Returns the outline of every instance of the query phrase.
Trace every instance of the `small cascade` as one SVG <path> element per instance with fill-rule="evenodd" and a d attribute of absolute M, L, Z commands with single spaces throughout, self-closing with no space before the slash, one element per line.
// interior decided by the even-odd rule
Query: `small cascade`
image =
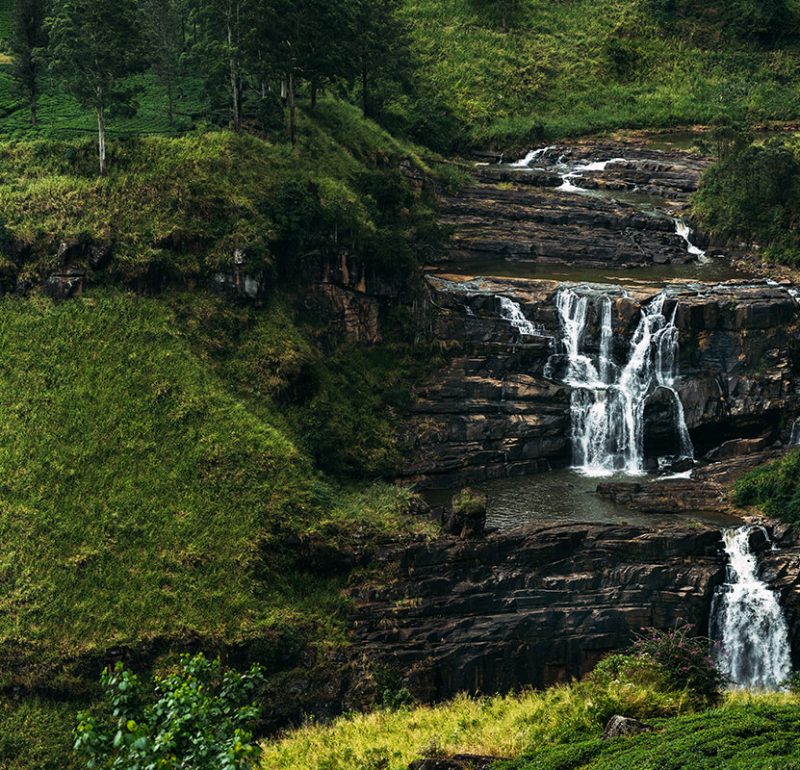
<path fill-rule="evenodd" d="M 669 393 L 674 405 L 673 412 L 681 457 L 693 457 L 693 446 L 686 426 L 683 407 L 674 385 L 677 373 L 678 331 L 675 325 L 676 305 L 669 317 L 664 314 L 665 292 L 659 294 L 643 307 L 639 323 L 630 343 L 627 363 L 618 367 L 613 358 L 612 298 L 607 294 L 579 293 L 571 288 L 561 288 L 555 297 L 562 328 L 562 343 L 567 358 L 563 381 L 572 387 L 571 414 L 574 466 L 587 475 L 606 476 L 619 472 L 638 474 L 644 473 L 644 447 L 645 407 L 649 397 L 659 388 Z M 585 338 L 590 302 L 597 313 L 599 321 L 599 344 L 596 359 L 586 352 Z"/>
<path fill-rule="evenodd" d="M 596 172 L 605 171 L 609 164 L 621 162 L 625 162 L 625 158 L 613 158 L 605 161 L 597 161 L 579 164 L 566 170 L 561 172 L 562 184 L 558 189 L 562 191 L 571 192 L 587 192 L 586 190 L 575 183 L 587 172 Z"/>
<path fill-rule="evenodd" d="M 549 151 L 550 151 L 556 148 L 552 146 L 541 148 L 528 152 L 526 156 L 520 160 L 509 164 L 513 168 L 526 168 L 531 166 L 536 161 L 546 156 Z"/>
<path fill-rule="evenodd" d="M 686 222 L 679 218 L 674 219 L 676 229 L 675 233 L 685 241 L 688 253 L 696 257 L 700 263 L 705 263 L 708 259 L 706 251 L 693 244 L 691 239 L 692 231 L 690 227 Z"/>
<path fill-rule="evenodd" d="M 717 591 L 712 603 L 711 616 L 711 636 L 720 643 L 717 653 L 718 665 L 734 687 L 773 690 L 781 688 L 792 672 L 791 655 L 788 627 L 776 595 L 758 576 L 758 562 L 750 547 L 751 525 L 723 531 L 724 548 L 729 560 L 727 580 Z"/>
<path fill-rule="evenodd" d="M 524 336 L 545 336 L 545 331 L 541 328 L 530 322 L 525 316 L 520 305 L 509 298 L 501 295 L 497 296 L 500 308 L 500 315 L 506 320 Z"/>
<path fill-rule="evenodd" d="M 790 446 L 795 446 L 800 445 L 800 416 L 794 420 L 792 425 L 789 442 Z"/>

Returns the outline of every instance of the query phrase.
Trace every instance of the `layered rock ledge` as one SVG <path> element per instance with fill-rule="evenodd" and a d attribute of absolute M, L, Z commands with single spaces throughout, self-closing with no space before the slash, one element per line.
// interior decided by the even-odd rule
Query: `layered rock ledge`
<path fill-rule="evenodd" d="M 531 473 L 570 462 L 570 388 L 560 383 L 547 366 L 564 351 L 554 296 L 563 284 L 544 280 L 474 278 L 444 276 L 428 278 L 432 334 L 450 354 L 448 365 L 420 387 L 405 431 L 412 450 L 401 477 L 422 487 L 446 487 L 498 477 Z M 699 457 L 730 440 L 759 437 L 765 447 L 787 436 L 788 426 L 800 410 L 800 309 L 792 286 L 756 282 L 709 284 L 685 282 L 671 285 L 665 311 L 670 313 L 677 303 L 676 324 L 681 334 L 678 391 Z M 623 361 L 643 306 L 662 289 L 638 283 L 624 287 L 583 285 L 582 290 L 608 294 L 613 300 L 614 356 Z M 645 444 L 655 454 L 674 440 L 670 401 L 655 393 L 647 405 Z M 536 334 L 522 334 L 504 315 L 501 297 L 514 301 L 535 328 Z M 587 337 L 596 340 L 598 319 L 592 310 L 587 322 Z"/>

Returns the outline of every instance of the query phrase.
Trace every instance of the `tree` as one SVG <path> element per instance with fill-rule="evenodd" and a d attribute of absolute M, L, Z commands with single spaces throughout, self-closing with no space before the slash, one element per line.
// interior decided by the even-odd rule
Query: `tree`
<path fill-rule="evenodd" d="M 407 42 L 407 30 L 398 13 L 399 0 L 355 0 L 353 47 L 353 58 L 356 64 L 361 94 L 362 111 L 365 117 L 372 115 L 376 110 L 373 97 L 378 83 L 382 80 L 387 81 L 396 81 L 402 79 L 408 64 L 409 54 Z"/>
<path fill-rule="evenodd" d="M 53 14 L 47 25 L 50 37 L 51 70 L 67 92 L 74 96 L 81 105 L 96 110 L 98 125 L 98 145 L 100 174 L 106 174 L 106 113 L 109 108 L 133 109 L 135 92 L 126 81 L 129 76 L 141 70 L 144 64 L 140 49 L 139 18 L 136 0 L 116 0 L 112 3 L 107 0 L 55 0 Z"/>
<path fill-rule="evenodd" d="M 42 70 L 42 49 L 47 45 L 47 37 L 44 27 L 45 9 L 43 0 L 17 0 L 14 9 L 11 49 L 13 54 L 12 75 L 17 91 L 29 102 L 32 126 L 37 126 L 37 110 Z"/>
<path fill-rule="evenodd" d="M 259 716 L 261 710 L 252 702 L 263 679 L 260 667 L 254 665 L 247 674 L 222 669 L 219 660 L 211 661 L 200 654 L 182 656 L 178 670 L 170 675 L 156 678 L 154 692 L 149 700 L 140 678 L 120 664 L 113 670 L 106 670 L 100 678 L 104 694 L 105 718 L 89 712 L 79 712 L 74 749 L 93 770 L 128 770 L 132 768 L 191 768 L 195 770 L 241 770 L 252 766 L 257 750 L 254 744 L 252 728 Z"/>
<path fill-rule="evenodd" d="M 259 18 L 269 15 L 269 4 L 255 0 L 191 0 L 192 18 L 200 30 L 200 36 L 194 48 L 195 59 L 203 69 L 211 92 L 217 92 L 223 82 L 228 96 L 231 120 L 234 130 L 239 131 L 242 125 L 244 92 L 246 75 L 246 63 L 252 59 L 253 52 L 258 46 L 256 31 Z"/>
<path fill-rule="evenodd" d="M 140 0 L 141 16 L 141 23 L 146 51 L 154 73 L 164 89 L 167 99 L 167 109 L 170 126 L 174 123 L 175 88 L 181 74 L 184 49 L 184 26 L 186 13 L 184 0 Z"/>

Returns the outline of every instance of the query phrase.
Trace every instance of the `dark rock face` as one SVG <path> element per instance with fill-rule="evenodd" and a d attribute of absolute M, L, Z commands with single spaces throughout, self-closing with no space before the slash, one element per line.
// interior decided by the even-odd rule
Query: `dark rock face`
<path fill-rule="evenodd" d="M 484 479 L 532 473 L 570 462 L 570 389 L 559 382 L 561 331 L 554 300 L 559 284 L 553 281 L 516 279 L 458 279 L 429 277 L 434 336 L 451 351 L 450 364 L 419 389 L 407 431 L 413 450 L 401 475 L 425 487 L 449 487 Z M 680 333 L 680 376 L 677 387 L 698 457 L 729 440 L 754 437 L 758 448 L 773 444 L 784 421 L 800 412 L 800 307 L 786 286 L 742 282 L 713 285 L 676 284 L 665 307 L 668 314 L 677 303 L 676 323 Z M 607 288 L 613 296 L 614 355 L 623 362 L 643 306 L 659 291 L 654 287 Z M 657 390 L 646 409 L 645 447 L 659 448 L 674 442 L 673 399 L 660 398 Z M 503 316 L 499 296 L 518 302 L 526 318 L 538 329 L 536 334 L 524 335 Z M 597 318 L 589 318 L 589 338 L 597 339 Z M 748 449 L 740 443 L 719 451 L 736 454 Z"/>
<path fill-rule="evenodd" d="M 412 545 L 384 556 L 381 575 L 394 574 L 391 584 L 368 585 L 352 590 L 357 605 L 352 617 L 352 635 L 357 651 L 374 665 L 394 670 L 415 695 L 427 701 L 450 697 L 460 691 L 487 693 L 528 685 L 542 687 L 587 673 L 605 653 L 628 647 L 634 634 L 645 627 L 669 628 L 679 620 L 691 622 L 706 632 L 713 591 L 724 578 L 724 558 L 720 551 L 721 533 L 713 529 L 669 529 L 654 531 L 633 527 L 575 525 L 567 526 L 531 526 L 478 541 L 446 539 Z"/>

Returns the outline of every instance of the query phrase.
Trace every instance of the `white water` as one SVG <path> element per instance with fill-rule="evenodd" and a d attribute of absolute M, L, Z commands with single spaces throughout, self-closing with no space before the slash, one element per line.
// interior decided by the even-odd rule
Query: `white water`
<path fill-rule="evenodd" d="M 793 421 L 789 442 L 791 446 L 800 445 L 800 416 Z"/>
<path fill-rule="evenodd" d="M 567 171 L 561 172 L 562 184 L 558 189 L 562 191 L 571 192 L 587 192 L 583 188 L 575 184 L 575 181 L 580 180 L 585 172 L 598 172 L 606 170 L 607 166 L 612 163 L 625 162 L 625 158 L 613 158 L 605 161 L 596 161 L 577 165 Z"/>
<path fill-rule="evenodd" d="M 498 296 L 498 300 L 500 305 L 500 314 L 505 319 L 524 336 L 544 336 L 544 330 L 530 322 L 525 316 L 520 305 L 509 298 L 502 296 Z"/>
<path fill-rule="evenodd" d="M 699 263 L 705 263 L 708 259 L 706 251 L 693 244 L 691 239 L 692 231 L 689 225 L 681 219 L 675 217 L 676 234 L 680 236 L 686 243 L 688 253 L 697 257 Z"/>
<path fill-rule="evenodd" d="M 518 161 L 508 164 L 513 168 L 526 168 L 528 167 L 537 160 L 545 156 L 550 150 L 555 149 L 554 147 L 549 146 L 530 151 L 525 157 Z"/>
<path fill-rule="evenodd" d="M 751 551 L 749 542 L 752 526 L 743 526 L 737 529 L 726 530 L 723 534 L 724 547 L 729 560 L 727 582 L 718 589 L 712 604 L 711 617 L 711 635 L 722 645 L 716 653 L 718 664 L 734 687 L 754 689 L 780 689 L 792 672 L 791 653 L 787 624 L 775 593 L 758 576 L 758 565 L 756 557 Z"/>
<path fill-rule="evenodd" d="M 693 447 L 685 422 L 683 406 L 674 387 L 677 371 L 678 331 L 675 325 L 676 305 L 669 317 L 664 314 L 665 292 L 658 294 L 642 309 L 640 321 L 630 343 L 627 363 L 620 367 L 613 360 L 612 298 L 607 294 L 579 293 L 570 288 L 561 288 L 557 294 L 556 303 L 563 333 L 562 340 L 567 360 L 564 382 L 572 387 L 571 417 L 574 466 L 588 476 L 607 476 L 620 472 L 636 475 L 644 473 L 644 410 L 648 399 L 657 388 L 665 389 L 673 398 L 675 427 L 679 440 L 681 457 L 693 457 Z M 596 360 L 584 350 L 589 303 L 598 312 L 600 333 Z"/>

